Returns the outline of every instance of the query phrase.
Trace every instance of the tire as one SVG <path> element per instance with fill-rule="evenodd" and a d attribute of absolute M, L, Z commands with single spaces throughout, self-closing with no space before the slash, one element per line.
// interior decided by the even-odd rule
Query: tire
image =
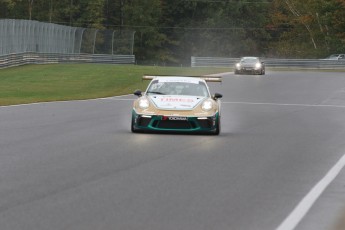
<path fill-rule="evenodd" d="M 216 122 L 216 129 L 213 134 L 214 135 L 219 135 L 221 131 L 221 126 L 220 117 L 218 117 L 218 120 Z"/>
<path fill-rule="evenodd" d="M 138 131 L 139 130 L 135 129 L 134 124 L 134 119 L 132 116 L 131 125 L 131 132 L 133 133 L 137 133 Z"/>

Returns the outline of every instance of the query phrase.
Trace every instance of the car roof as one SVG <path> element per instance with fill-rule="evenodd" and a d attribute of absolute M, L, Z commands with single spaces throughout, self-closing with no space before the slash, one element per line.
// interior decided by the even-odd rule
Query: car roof
<path fill-rule="evenodd" d="M 259 59 L 259 57 L 249 56 L 247 57 L 243 57 L 240 59 Z"/>

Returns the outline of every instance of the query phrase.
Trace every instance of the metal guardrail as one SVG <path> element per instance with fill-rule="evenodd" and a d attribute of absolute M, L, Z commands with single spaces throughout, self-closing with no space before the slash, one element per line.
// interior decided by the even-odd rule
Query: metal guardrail
<path fill-rule="evenodd" d="M 289 68 L 300 68 L 321 69 L 345 69 L 345 60 L 333 60 L 311 59 L 268 59 L 262 58 L 266 65 L 266 67 Z M 228 67 L 233 68 L 236 62 L 238 62 L 240 58 L 233 58 L 211 57 L 195 57 L 191 56 L 191 67 Z"/>
<path fill-rule="evenodd" d="M 39 53 L 27 52 L 29 53 L 24 53 L 4 55 L 0 56 L 0 68 L 3 68 L 28 64 L 38 64 L 61 63 L 98 63 L 119 64 L 135 64 L 135 55 L 116 55 L 94 54 L 61 54 L 43 53 Z"/>

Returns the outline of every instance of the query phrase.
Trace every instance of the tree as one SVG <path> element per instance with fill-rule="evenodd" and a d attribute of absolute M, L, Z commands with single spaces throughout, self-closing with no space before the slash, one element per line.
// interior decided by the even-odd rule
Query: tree
<path fill-rule="evenodd" d="M 332 18 L 334 20 L 332 20 L 334 31 L 334 32 L 336 35 L 336 40 L 334 50 L 336 52 L 343 52 L 345 49 L 345 0 L 338 0 L 336 9 Z"/>
<path fill-rule="evenodd" d="M 307 0 L 303 1 L 293 0 L 274 0 L 274 7 L 271 14 L 271 25 L 277 37 L 276 41 L 271 44 L 271 48 L 277 51 L 278 55 L 289 57 L 316 57 L 323 56 L 337 49 L 336 47 L 340 44 L 335 31 L 334 20 L 335 14 L 339 8 L 338 0 Z"/>
<path fill-rule="evenodd" d="M 246 55 L 288 57 L 320 57 L 335 52 L 342 52 L 345 48 L 345 0 L 276 0 L 254 1 L 243 0 L 229 1 L 188 0 L 58 0 L 0 0 L 0 18 L 28 19 L 49 22 L 66 25 L 99 29 L 113 29 L 123 31 L 125 34 L 127 29 L 135 30 L 135 53 L 137 60 L 161 62 L 168 64 L 188 64 L 191 56 L 214 56 L 237 57 Z"/>
<path fill-rule="evenodd" d="M 157 26 L 162 14 L 161 1 L 159 0 L 148 0 L 144 1 L 140 0 L 127 0 L 124 5 L 123 10 L 123 17 L 124 25 L 128 28 L 130 28 L 136 31 L 135 38 L 135 51 L 136 57 L 140 60 L 160 60 L 164 59 L 161 55 L 162 45 L 167 37 L 164 34 L 160 33 L 159 29 Z"/>
<path fill-rule="evenodd" d="M 105 1 L 103 0 L 80 0 L 78 5 L 76 7 L 77 9 L 75 14 L 74 15 L 75 19 L 74 21 L 78 26 L 95 28 L 100 29 L 104 29 L 104 20 L 105 22 L 104 13 Z"/>
<path fill-rule="evenodd" d="M 29 20 L 31 20 L 32 16 L 32 11 L 34 0 L 28 0 L 28 8 L 29 16 Z"/>
<path fill-rule="evenodd" d="M 236 1 L 237 2 L 221 1 L 192 1 L 176 0 L 174 1 L 164 1 L 164 25 L 166 28 L 169 41 L 173 41 L 171 47 L 179 60 L 186 62 L 192 56 L 214 56 L 237 57 L 245 54 L 258 55 L 265 55 L 269 35 L 264 28 L 267 21 L 268 4 L 260 2 Z"/>

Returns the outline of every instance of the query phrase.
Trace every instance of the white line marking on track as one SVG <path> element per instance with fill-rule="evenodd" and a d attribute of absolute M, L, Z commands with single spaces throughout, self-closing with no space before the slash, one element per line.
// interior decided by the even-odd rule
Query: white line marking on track
<path fill-rule="evenodd" d="M 119 99 L 119 98 L 133 95 L 131 94 L 127 95 L 122 95 L 110 97 L 103 98 L 87 99 L 74 100 L 58 101 L 40 102 L 31 103 L 23 104 L 8 105 L 0 106 L 0 108 L 3 107 L 14 107 L 25 106 L 36 105 L 52 103 L 63 103 L 83 101 L 88 101 L 105 100 L 134 100 L 132 99 Z"/>
<path fill-rule="evenodd" d="M 295 229 L 300 222 L 306 215 L 310 209 L 328 186 L 332 182 L 345 166 L 345 153 L 340 159 L 328 172 L 310 191 L 300 202 L 284 221 L 280 225 L 276 230 L 291 230 Z"/>
<path fill-rule="evenodd" d="M 115 98 L 103 98 L 100 100 L 108 100 L 123 101 L 133 101 L 136 99 L 129 99 Z"/>
<path fill-rule="evenodd" d="M 341 108 L 345 108 L 345 105 L 333 105 L 311 104 L 298 104 L 280 103 L 263 103 L 257 102 L 259 103 L 251 102 L 223 102 L 222 100 L 222 104 L 236 104 L 253 105 L 267 105 L 284 106 L 293 106 L 310 107 L 328 107 Z"/>

